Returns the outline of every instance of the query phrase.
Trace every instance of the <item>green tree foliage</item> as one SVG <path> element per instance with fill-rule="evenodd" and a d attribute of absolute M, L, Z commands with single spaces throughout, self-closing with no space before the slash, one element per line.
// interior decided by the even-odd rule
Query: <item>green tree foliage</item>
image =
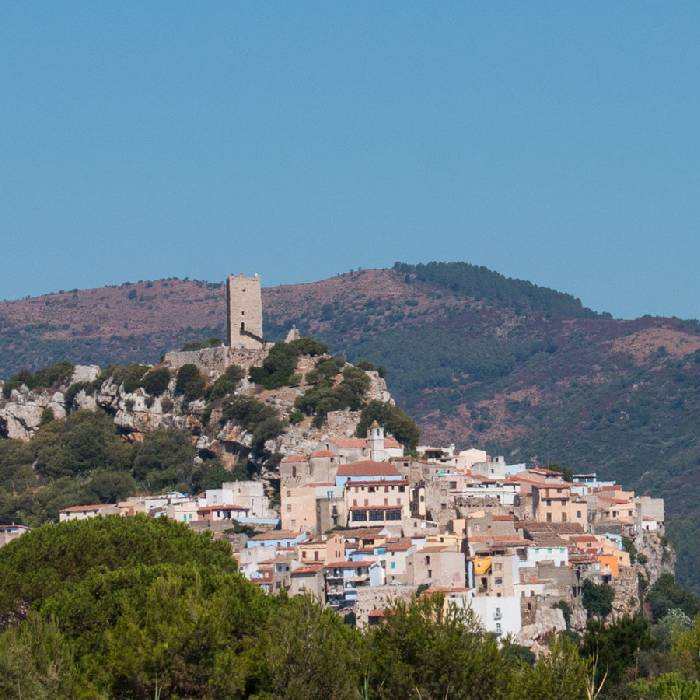
<path fill-rule="evenodd" d="M 261 666 L 259 689 L 261 697 L 282 698 L 293 700 L 325 700 L 330 698 L 351 700 L 357 698 L 366 657 L 363 639 L 354 627 L 346 625 L 337 614 L 318 605 L 311 597 L 277 599 L 258 641 Z"/>
<path fill-rule="evenodd" d="M 13 389 L 18 389 L 22 384 L 26 385 L 29 389 L 51 388 L 67 381 L 73 372 L 74 368 L 73 364 L 67 361 L 59 361 L 50 366 L 32 373 L 27 370 L 23 370 L 12 377 L 4 384 L 3 389 L 4 398 L 9 399 Z"/>
<path fill-rule="evenodd" d="M 298 359 L 301 355 L 317 356 L 327 352 L 326 346 L 310 338 L 302 338 L 288 343 L 282 342 L 275 344 L 261 366 L 251 368 L 250 373 L 251 380 L 267 389 L 274 389 L 295 384 L 296 377 L 295 372 Z"/>
<path fill-rule="evenodd" d="M 593 659 L 582 657 L 576 645 L 563 636 L 554 640 L 548 655 L 540 657 L 533 666 L 522 665 L 516 675 L 513 686 L 516 691 L 514 696 L 529 700 L 549 700 L 553 698 L 560 698 L 568 700 L 588 700 L 595 697 L 594 693 L 601 689 L 602 679 L 595 679 L 595 663 Z"/>
<path fill-rule="evenodd" d="M 385 624 L 375 629 L 368 640 L 373 653 L 369 677 L 371 697 L 379 699 L 410 698 L 450 698 L 466 700 L 507 697 L 506 692 L 511 680 L 509 676 L 510 669 L 504 664 L 495 639 L 481 631 L 471 613 L 452 606 L 445 610 L 443 596 L 436 595 L 422 598 L 410 606 L 398 602 L 386 615 Z"/>
<path fill-rule="evenodd" d="M 87 684 L 81 681 L 72 651 L 66 639 L 59 630 L 55 620 L 32 614 L 23 624 L 16 628 L 11 628 L 0 635 L 0 697 L 8 699 L 61 700 L 71 698 L 88 697 Z"/>
<path fill-rule="evenodd" d="M 662 574 L 648 591 L 647 598 L 654 620 L 658 621 L 674 609 L 679 609 L 691 618 L 700 613 L 700 599 L 679 585 L 671 574 Z"/>
<path fill-rule="evenodd" d="M 124 391 L 128 393 L 132 393 L 141 387 L 142 380 L 150 368 L 146 365 L 135 363 L 124 365 L 117 365 L 108 367 L 102 370 L 99 380 L 103 381 L 110 378 L 117 386 L 122 386 Z"/>
<path fill-rule="evenodd" d="M 233 393 L 240 381 L 244 378 L 245 374 L 242 368 L 237 365 L 230 365 L 224 372 L 209 388 L 207 394 L 207 398 L 211 401 L 222 398 Z"/>
<path fill-rule="evenodd" d="M 376 365 L 368 360 L 364 359 L 360 359 L 354 363 L 354 366 L 365 371 L 376 371 L 380 377 L 384 378 L 386 373 L 384 368 Z"/>
<path fill-rule="evenodd" d="M 161 396 L 167 389 L 171 378 L 170 371 L 165 367 L 159 367 L 151 370 L 146 373 L 141 382 L 142 387 L 150 396 Z"/>
<path fill-rule="evenodd" d="M 284 431 L 285 425 L 278 415 L 275 409 L 251 397 L 237 396 L 223 405 L 221 424 L 225 424 L 229 420 L 238 424 L 253 434 L 253 446 L 256 451 L 261 451 L 266 441 L 276 438 Z"/>
<path fill-rule="evenodd" d="M 641 616 L 631 617 L 627 616 L 607 626 L 597 618 L 589 620 L 582 644 L 582 654 L 595 662 L 599 681 L 604 677 L 609 685 L 616 686 L 623 680 L 627 668 L 634 666 L 639 655 L 640 651 L 651 649 L 654 645 L 649 624 L 647 620 Z"/>
<path fill-rule="evenodd" d="M 342 371 L 342 379 L 337 385 L 335 381 L 338 364 L 335 360 L 321 361 L 315 370 L 316 374 L 312 378 L 314 385 L 295 400 L 295 408 L 308 415 L 316 415 L 315 424 L 320 427 L 329 412 L 344 409 L 359 410 L 365 403 L 370 381 L 365 371 L 347 365 Z"/>
<path fill-rule="evenodd" d="M 368 427 L 376 420 L 381 425 L 402 444 L 406 447 L 409 452 L 414 452 L 418 444 L 420 433 L 415 421 L 398 407 L 379 401 L 370 401 L 362 410 L 361 417 L 356 434 L 360 436 L 366 436 Z"/>
<path fill-rule="evenodd" d="M 33 439 L 31 445 L 36 461 L 35 466 L 38 473 L 45 476 L 54 477 L 85 474 L 97 468 L 108 469 L 128 469 L 130 462 L 130 448 L 122 443 L 115 434 L 113 421 L 106 414 L 88 411 L 78 411 L 68 416 L 65 421 L 54 421 L 42 426 Z"/>
<path fill-rule="evenodd" d="M 412 265 L 397 262 L 394 266 L 395 270 L 409 280 L 415 279 L 422 282 L 428 282 L 448 289 L 458 295 L 466 296 L 511 308 L 519 314 L 534 313 L 571 317 L 595 318 L 597 314 L 582 305 L 580 300 L 570 295 L 524 281 L 506 277 L 485 267 L 461 262 L 445 263 L 433 262 L 425 264 Z"/>
<path fill-rule="evenodd" d="M 145 564 L 152 565 L 164 563 L 178 564 L 192 562 L 230 572 L 236 571 L 236 566 L 227 543 L 196 534 L 186 526 L 165 518 L 150 518 L 143 516 L 124 518 L 111 517 L 46 525 L 30 532 L 0 549 L 0 617 L 17 609 L 18 604 L 41 605 L 45 599 L 72 584 L 82 580 L 92 571 L 111 570 Z"/>
<path fill-rule="evenodd" d="M 582 603 L 589 617 L 605 618 L 609 615 L 612 609 L 612 602 L 614 598 L 614 589 L 606 583 L 596 584 L 587 579 L 584 583 L 582 589 Z"/>
<path fill-rule="evenodd" d="M 189 433 L 185 432 L 160 429 L 147 435 L 143 442 L 137 448 L 132 470 L 135 479 L 146 484 L 148 488 L 156 491 L 174 485 L 186 489 L 192 474 L 195 451 Z"/>
<path fill-rule="evenodd" d="M 64 395 L 64 404 L 67 411 L 73 410 L 75 398 L 81 391 L 85 391 L 87 395 L 92 395 L 94 393 L 95 389 L 94 383 L 85 381 L 83 382 L 77 382 L 70 385 Z"/>
<path fill-rule="evenodd" d="M 203 398 L 205 394 L 205 381 L 195 364 L 186 364 L 179 368 L 176 378 L 175 393 L 182 396 L 188 402 Z"/>

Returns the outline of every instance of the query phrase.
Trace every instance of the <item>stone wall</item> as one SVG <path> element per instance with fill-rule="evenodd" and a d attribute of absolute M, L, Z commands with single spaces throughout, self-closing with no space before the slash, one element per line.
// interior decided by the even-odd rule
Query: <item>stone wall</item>
<path fill-rule="evenodd" d="M 391 586 L 365 587 L 357 588 L 357 601 L 354 607 L 357 625 L 361 628 L 366 626 L 368 622 L 368 614 L 374 610 L 383 610 L 391 606 L 395 601 L 400 600 L 407 602 L 411 600 L 415 593 L 417 587 L 406 585 L 389 585 Z"/>
<path fill-rule="evenodd" d="M 255 349 L 251 349 L 232 347 L 222 345 L 190 351 L 172 351 L 165 354 L 163 363 L 168 366 L 171 370 L 176 371 L 185 364 L 194 364 L 202 372 L 212 379 L 218 378 L 230 365 L 236 364 L 247 370 L 254 366 L 260 366 L 268 354 L 271 344 Z"/>

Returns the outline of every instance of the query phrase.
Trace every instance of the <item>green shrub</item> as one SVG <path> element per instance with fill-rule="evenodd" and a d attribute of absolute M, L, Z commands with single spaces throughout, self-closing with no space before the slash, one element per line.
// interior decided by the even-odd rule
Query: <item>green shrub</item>
<path fill-rule="evenodd" d="M 224 372 L 210 387 L 207 393 L 208 400 L 215 400 L 221 398 L 234 392 L 239 382 L 244 378 L 245 374 L 242 368 L 237 365 L 230 365 Z"/>
<path fill-rule="evenodd" d="M 376 420 L 390 434 L 410 452 L 414 452 L 418 444 L 420 433 L 415 421 L 398 407 L 379 401 L 372 401 L 363 408 L 356 434 L 360 436 L 365 436 L 371 423 Z"/>
<path fill-rule="evenodd" d="M 47 368 L 41 369 L 34 373 L 24 369 L 12 377 L 3 385 L 3 394 L 6 399 L 9 399 L 13 389 L 18 389 L 23 383 L 29 390 L 44 388 L 51 388 L 66 382 L 70 377 L 74 370 L 74 364 L 64 360 L 55 363 Z"/>
<path fill-rule="evenodd" d="M 95 387 L 93 382 L 84 381 L 71 384 L 64 395 L 64 404 L 67 411 L 72 410 L 75 398 L 81 391 L 85 391 L 86 394 L 91 395 L 95 392 Z"/>
<path fill-rule="evenodd" d="M 142 380 L 141 385 L 144 390 L 151 396 L 159 396 L 167 390 L 171 377 L 170 371 L 165 366 L 153 369 L 146 373 Z"/>
<path fill-rule="evenodd" d="M 614 598 L 614 589 L 606 583 L 596 584 L 587 579 L 584 583 L 582 589 L 582 603 L 589 617 L 606 618 L 612 610 L 612 602 Z"/>
<path fill-rule="evenodd" d="M 175 393 L 184 397 L 185 401 L 190 402 L 204 397 L 205 393 L 205 382 L 196 365 L 192 364 L 185 364 L 178 370 L 177 375 L 175 389 Z"/>

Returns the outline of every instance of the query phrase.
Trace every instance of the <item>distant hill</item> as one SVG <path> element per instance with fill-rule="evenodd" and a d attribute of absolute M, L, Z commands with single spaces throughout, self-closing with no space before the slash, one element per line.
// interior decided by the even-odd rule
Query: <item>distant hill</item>
<path fill-rule="evenodd" d="M 556 462 L 614 477 L 639 490 L 663 494 L 675 519 L 675 539 L 689 541 L 680 550 L 679 569 L 684 578 L 700 559 L 698 504 L 700 499 L 700 327 L 696 321 L 651 317 L 625 321 L 589 310 L 575 297 L 464 263 L 432 263 L 418 266 L 398 264 L 392 269 L 355 272 L 312 283 L 264 289 L 266 335 L 279 339 L 293 323 L 354 361 L 364 357 L 385 367 L 391 391 L 419 422 L 425 442 L 480 446 L 519 461 Z M 157 361 L 163 352 L 200 338 L 223 337 L 225 309 L 223 285 L 206 282 L 170 279 L 89 290 L 74 290 L 0 304 L 0 376 L 6 377 L 24 367 L 35 369 L 65 357 L 77 362 Z"/>

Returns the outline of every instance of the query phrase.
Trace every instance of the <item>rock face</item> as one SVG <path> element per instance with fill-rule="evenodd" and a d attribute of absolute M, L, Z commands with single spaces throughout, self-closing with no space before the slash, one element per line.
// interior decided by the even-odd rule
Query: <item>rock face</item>
<path fill-rule="evenodd" d="M 64 418 L 66 414 L 64 393 L 58 392 L 44 392 L 38 393 L 30 392 L 25 385 L 18 390 L 13 390 L 9 400 L 0 407 L 0 435 L 12 439 L 29 440 L 34 433 L 39 427 L 46 411 L 50 410 L 54 418 Z"/>
<path fill-rule="evenodd" d="M 651 587 L 661 575 L 666 573 L 674 575 L 676 563 L 676 552 L 666 541 L 662 533 L 657 532 L 643 531 L 637 534 L 634 542 L 637 549 L 637 561 L 636 566 L 637 572 L 644 576 Z"/>

